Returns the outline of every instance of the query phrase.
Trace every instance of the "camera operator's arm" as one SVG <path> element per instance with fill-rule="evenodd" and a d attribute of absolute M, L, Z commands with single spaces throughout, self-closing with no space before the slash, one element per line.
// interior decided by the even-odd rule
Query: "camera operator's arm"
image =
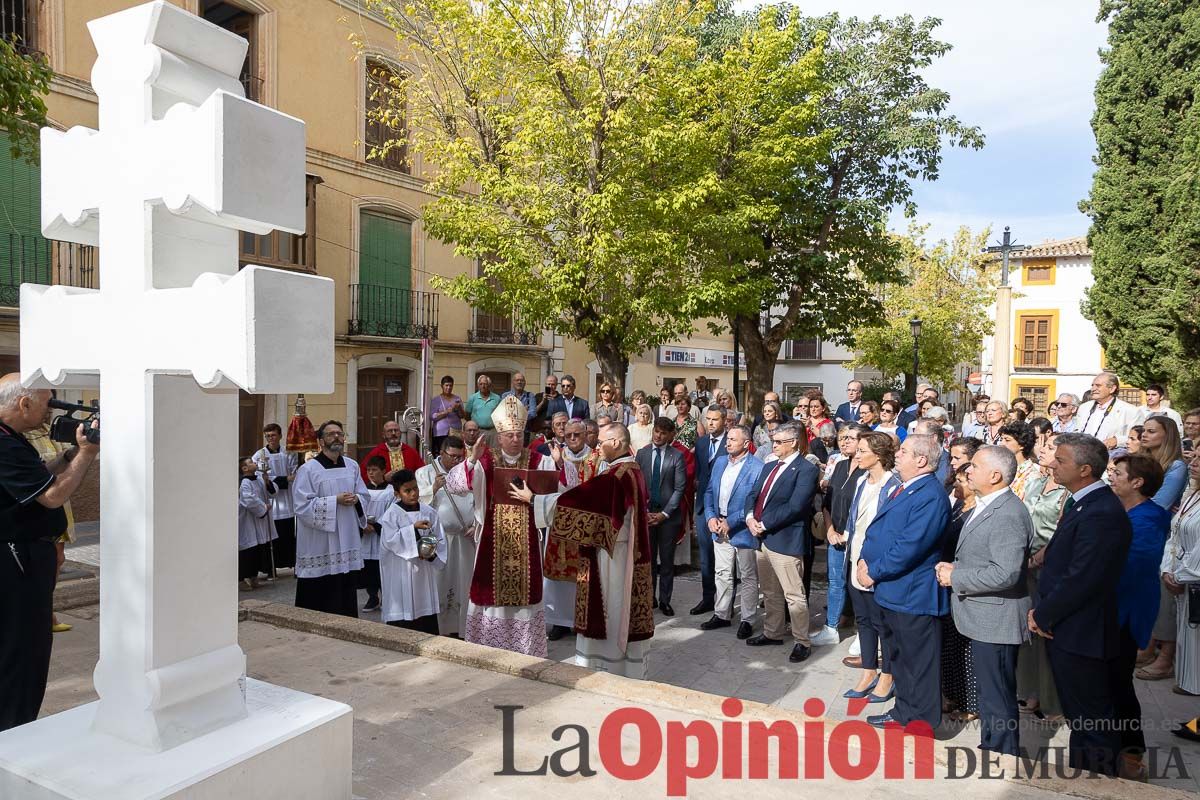
<path fill-rule="evenodd" d="M 46 508 L 60 508 L 78 488 L 86 472 L 99 454 L 99 445 L 91 443 L 85 436 L 83 423 L 77 429 L 76 437 L 78 446 L 76 450 L 65 454 L 53 463 L 50 470 L 57 476 L 52 485 L 36 497 L 37 502 Z M 59 461 L 67 462 L 65 468 L 60 471 L 57 467 Z M 71 452 L 75 454 L 68 458 Z"/>

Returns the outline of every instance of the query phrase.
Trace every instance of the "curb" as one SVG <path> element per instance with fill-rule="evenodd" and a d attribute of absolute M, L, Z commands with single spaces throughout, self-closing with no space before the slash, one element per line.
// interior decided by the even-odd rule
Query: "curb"
<path fill-rule="evenodd" d="M 63 611 L 80 607 L 99 604 L 99 577 L 91 577 L 65 582 L 57 585 L 54 591 L 53 606 L 56 611 Z"/>
<path fill-rule="evenodd" d="M 239 621 L 247 620 L 517 677 L 564 688 L 596 694 L 640 706 L 651 706 L 719 720 L 728 719 L 721 707 L 725 697 L 653 681 L 632 680 L 568 664 L 354 618 L 334 615 L 263 600 L 247 599 L 239 602 Z M 1007 777 L 1002 780 L 1043 790 L 1091 800 L 1195 800 L 1195 795 L 1185 791 L 1116 779 L 1071 779 L 1054 776 L 1043 778 Z M 743 709 L 737 720 L 790 721 L 801 733 L 805 722 L 823 721 L 834 726 L 841 722 L 755 701 L 741 700 Z M 934 763 L 948 765 L 948 749 L 935 739 Z"/>

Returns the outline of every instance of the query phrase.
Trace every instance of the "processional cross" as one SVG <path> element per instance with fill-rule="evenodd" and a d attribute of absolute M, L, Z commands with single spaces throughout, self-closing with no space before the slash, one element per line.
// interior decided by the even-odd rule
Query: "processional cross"
<path fill-rule="evenodd" d="M 159 0 L 88 23 L 98 54 L 91 81 L 99 98 L 99 129 L 43 130 L 42 223 L 46 237 L 100 246 L 100 290 L 26 285 L 21 287 L 22 380 L 30 386 L 100 387 L 102 426 L 100 659 L 94 677 L 99 698 L 93 728 L 157 750 L 169 748 L 245 716 L 245 657 L 237 642 L 236 509 L 233 469 L 237 454 L 238 387 L 250 393 L 331 392 L 333 388 L 333 283 L 327 279 L 252 266 L 238 271 L 238 232 L 305 231 L 305 135 L 303 122 L 245 99 L 238 77 L 248 47 L 245 40 Z"/>

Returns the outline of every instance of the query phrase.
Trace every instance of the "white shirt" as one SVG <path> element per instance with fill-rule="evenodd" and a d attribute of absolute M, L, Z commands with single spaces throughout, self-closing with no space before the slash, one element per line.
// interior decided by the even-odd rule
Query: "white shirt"
<path fill-rule="evenodd" d="M 1078 425 L 1077 432 L 1087 434 L 1104 441 L 1110 438 L 1116 438 L 1118 447 L 1123 445 L 1130 429 L 1137 421 L 1139 414 L 1135 407 L 1113 396 L 1105 406 L 1099 406 L 1093 401 L 1083 404 L 1077 413 Z"/>
<path fill-rule="evenodd" d="M 1103 480 L 1097 480 L 1076 492 L 1071 495 L 1077 505 L 1086 495 L 1106 485 Z"/>
<path fill-rule="evenodd" d="M 1157 409 L 1151 409 L 1145 405 L 1138 407 L 1138 415 L 1137 424 L 1142 424 L 1148 419 L 1152 417 L 1159 416 L 1170 418 L 1176 425 L 1182 435 L 1182 418 L 1178 412 L 1160 403 Z"/>
<path fill-rule="evenodd" d="M 721 517 L 727 516 L 729 502 L 735 483 L 749 456 L 748 449 L 735 461 L 731 458 L 728 462 L 721 479 L 718 498 L 718 510 Z"/>
<path fill-rule="evenodd" d="M 1011 490 L 1007 486 L 1002 489 L 991 493 L 987 495 L 976 495 L 976 503 L 970 514 L 963 522 L 963 529 L 977 516 L 982 513 L 985 508 L 994 502 L 1006 493 L 1011 493 Z"/>

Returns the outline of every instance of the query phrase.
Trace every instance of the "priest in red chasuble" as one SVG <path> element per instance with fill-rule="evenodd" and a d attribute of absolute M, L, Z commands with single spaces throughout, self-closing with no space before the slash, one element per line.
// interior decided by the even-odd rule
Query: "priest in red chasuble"
<path fill-rule="evenodd" d="M 509 493 L 515 499 L 532 503 L 536 525 L 550 528 L 551 541 L 560 540 L 577 546 L 575 627 L 577 665 L 638 679 L 645 676 L 645 659 L 654 630 L 651 569 L 648 524 L 648 495 L 643 475 L 630 451 L 629 431 L 624 425 L 616 423 L 603 427 L 598 444 L 605 464 L 602 473 L 567 491 L 543 495 L 529 489 L 510 488 Z"/>
<path fill-rule="evenodd" d="M 561 491 L 576 481 L 574 467 L 564 462 L 556 447 L 549 458 L 525 448 L 523 436 L 528 409 L 512 395 L 503 399 L 492 415 L 499 447 L 490 449 L 484 437 L 475 444 L 467 460 L 451 469 L 446 480 L 446 489 L 453 494 L 474 494 L 476 521 L 482 526 L 471 583 L 465 635 L 467 641 L 542 657 L 547 653 L 543 591 L 542 551 L 531 507 L 510 497 L 508 491 L 515 483 L 544 493 Z"/>

